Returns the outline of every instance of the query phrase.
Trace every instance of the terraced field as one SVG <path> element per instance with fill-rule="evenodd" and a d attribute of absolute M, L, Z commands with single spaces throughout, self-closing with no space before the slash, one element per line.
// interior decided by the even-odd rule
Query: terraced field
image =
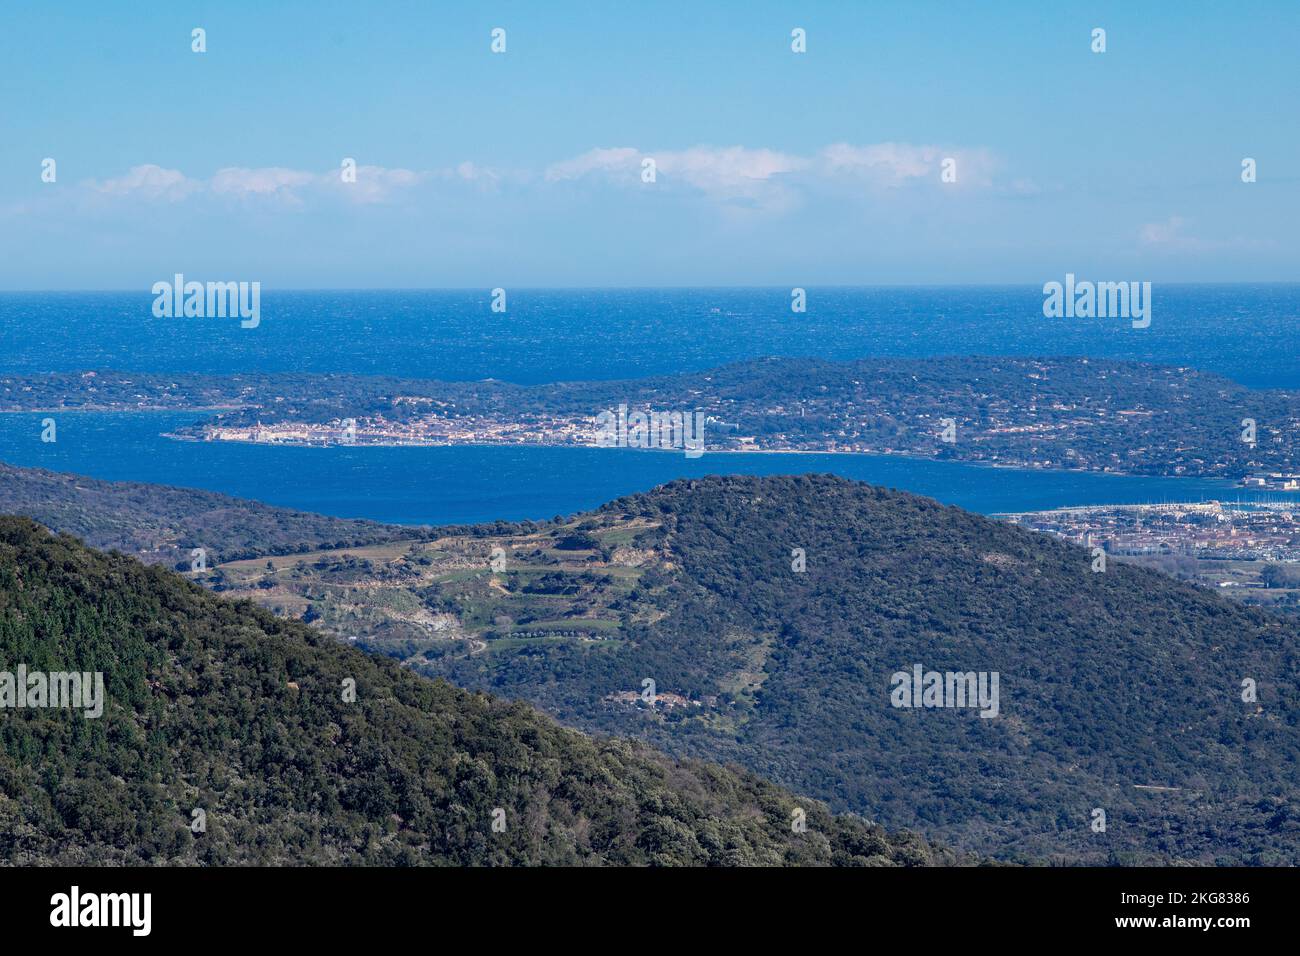
<path fill-rule="evenodd" d="M 234 596 L 247 597 L 281 615 L 304 618 L 345 639 L 414 664 L 436 658 L 514 650 L 534 644 L 568 643 L 599 648 L 619 645 L 625 625 L 650 620 L 654 613 L 637 599 L 646 590 L 642 580 L 648 569 L 670 570 L 662 555 L 640 545 L 642 536 L 658 527 L 648 520 L 601 516 L 552 526 L 532 534 L 446 536 L 225 563 L 193 577 Z"/>

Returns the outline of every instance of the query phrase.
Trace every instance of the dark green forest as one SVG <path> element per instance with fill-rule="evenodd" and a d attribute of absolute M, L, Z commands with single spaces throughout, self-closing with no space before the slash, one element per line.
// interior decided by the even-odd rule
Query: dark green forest
<path fill-rule="evenodd" d="M 283 508 L 212 492 L 136 482 L 115 482 L 33 468 L 19 468 L 0 462 L 0 513 L 22 514 L 104 550 L 117 549 L 146 561 L 190 569 L 192 548 L 205 548 L 207 564 L 270 555 L 298 553 L 319 548 L 348 547 L 417 537 L 423 529 L 326 516 Z"/>
<path fill-rule="evenodd" d="M 1099 574 L 1082 548 L 914 496 L 824 476 L 683 480 L 568 519 L 437 530 L 464 537 L 464 556 L 483 550 L 481 575 L 419 585 L 409 593 L 429 612 L 454 614 L 484 642 L 482 652 L 457 639 L 358 641 L 427 675 L 533 705 L 586 732 L 635 738 L 678 757 L 735 765 L 893 829 L 910 828 L 965 851 L 1017 862 L 1295 864 L 1300 858 L 1297 624 L 1137 567 L 1115 563 Z M 889 675 L 919 663 L 928 670 L 1000 673 L 999 716 L 983 720 L 972 710 L 891 708 Z M 430 558 L 419 546 L 385 564 L 343 559 L 303 568 L 317 588 L 395 586 Z M 222 621 L 228 614 L 331 655 L 338 649 L 315 631 L 277 621 L 243 603 L 200 605 Z M 125 487 L 125 511 L 115 509 L 118 485 L 69 499 L 101 530 L 131 521 L 142 508 Z M 375 841 L 347 851 L 380 860 L 407 844 L 406 823 L 378 820 Z M 258 663 L 250 640 L 210 659 L 253 661 L 259 687 L 304 682 Z M 502 575 L 489 575 L 487 548 L 514 535 L 532 536 Z M 159 570 L 148 581 L 189 608 L 202 592 Z M 85 592 L 110 609 L 131 590 L 119 576 Z M 672 706 L 644 707 L 634 699 L 648 677 Z M 602 569 L 615 553 L 643 556 L 637 564 Z M 56 620 L 30 603 L 17 620 Z M 193 672 L 240 679 L 218 662 Z M 243 740 L 242 712 L 228 717 L 230 733 Z M 806 571 L 792 570 L 793 548 L 805 549 Z M 1108 816 L 1104 834 L 1090 828 L 1097 808 Z M 0 712 L 10 728 L 31 717 Z M 449 686 L 434 684 L 448 700 L 462 700 Z M 1243 700 L 1246 679 L 1254 682 L 1255 700 Z M 148 752 L 129 736 L 132 759 Z M 236 827 L 240 810 L 221 824 Z M 425 834 L 433 815 L 414 827 Z"/>
<path fill-rule="evenodd" d="M 593 739 L 562 727 L 531 708 L 423 678 L 343 644 L 301 623 L 279 619 L 247 602 L 227 601 L 162 568 L 90 549 L 68 536 L 55 536 L 26 518 L 0 517 L 0 669 L 102 671 L 108 700 L 102 718 L 87 720 L 78 710 L 0 709 L 0 861 L 10 864 L 886 864 L 952 863 L 963 859 L 911 834 L 893 836 L 859 818 L 830 815 L 822 804 L 800 798 L 748 774 L 697 761 L 675 763 L 639 743 Z M 804 833 L 791 826 L 797 808 L 807 814 Z M 205 829 L 195 833 L 196 809 L 205 813 Z M 345 700 L 347 681 L 355 681 L 355 700 Z"/>
<path fill-rule="evenodd" d="M 619 647 L 536 642 L 469 657 L 431 654 L 422 669 L 460 684 L 523 697 L 579 727 L 640 737 L 674 753 L 740 763 L 771 779 L 893 826 L 913 827 L 960 847 L 1021 862 L 1294 864 L 1300 861 L 1300 730 L 1297 726 L 1298 625 L 1143 569 L 1115 563 L 1099 574 L 1082 548 L 914 496 L 826 476 L 684 480 L 612 502 L 588 517 L 594 535 L 638 517 L 656 522 L 634 544 L 657 553 L 671 570 L 648 573 L 625 604 Z M 889 704 L 890 674 L 919 664 L 937 671 L 1000 672 L 1001 714 L 984 720 L 972 710 L 896 709 Z M 610 703 L 608 694 L 638 688 L 645 679 L 705 705 L 662 712 Z M 792 571 L 793 548 L 806 549 L 806 572 Z M 1091 830 L 1093 809 L 1107 813 L 1106 833 Z M 1244 701 L 1244 679 L 1255 681 L 1257 701 Z"/>

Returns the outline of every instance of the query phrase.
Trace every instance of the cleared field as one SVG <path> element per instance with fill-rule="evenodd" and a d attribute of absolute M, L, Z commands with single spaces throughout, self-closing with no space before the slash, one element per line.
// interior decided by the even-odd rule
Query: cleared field
<path fill-rule="evenodd" d="M 648 570 L 667 568 L 655 553 L 637 548 L 638 537 L 657 527 L 652 522 L 609 517 L 598 523 L 590 519 L 558 524 L 540 532 L 518 535 L 437 537 L 223 563 L 200 577 L 234 595 L 250 598 L 279 614 L 303 618 L 340 637 L 361 642 L 412 662 L 425 655 L 496 653 L 554 641 L 593 647 L 618 646 L 620 632 L 632 621 L 644 620 L 651 610 L 633 600 Z"/>

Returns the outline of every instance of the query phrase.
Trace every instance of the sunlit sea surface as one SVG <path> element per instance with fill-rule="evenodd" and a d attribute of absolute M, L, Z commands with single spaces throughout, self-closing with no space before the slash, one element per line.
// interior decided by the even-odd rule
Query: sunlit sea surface
<path fill-rule="evenodd" d="M 637 290 L 508 290 L 507 313 L 492 313 L 490 291 L 263 292 L 260 327 L 242 330 L 237 319 L 154 319 L 149 295 L 132 293 L 0 294 L 0 372 L 105 369 L 154 372 L 314 371 L 459 379 L 496 378 L 528 383 L 698 370 L 753 356 L 796 355 L 843 359 L 877 355 L 918 356 L 952 354 L 1085 355 L 1155 361 L 1216 371 L 1255 387 L 1300 387 L 1300 285 L 1155 286 L 1151 328 L 1139 330 L 1118 319 L 1045 319 L 1039 288 L 809 288 L 807 313 L 791 313 L 789 289 Z M 983 513 L 1094 503 L 1248 498 L 1225 482 L 999 469 L 880 456 L 709 454 L 694 460 L 675 453 L 601 449 L 498 447 L 414 448 L 297 448 L 171 441 L 160 434 L 191 414 L 63 414 L 56 444 L 40 442 L 40 415 L 0 415 L 0 460 L 90 475 L 198 487 L 328 514 L 407 523 L 442 523 L 564 515 L 679 477 L 724 473 L 828 472 L 916 492 Z"/>

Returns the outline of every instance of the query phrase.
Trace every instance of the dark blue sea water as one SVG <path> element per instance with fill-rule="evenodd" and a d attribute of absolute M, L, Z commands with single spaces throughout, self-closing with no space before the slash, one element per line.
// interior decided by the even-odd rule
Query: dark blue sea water
<path fill-rule="evenodd" d="M 679 477 L 736 473 L 751 474 L 828 473 L 919 493 L 978 512 L 990 513 L 1086 504 L 1204 500 L 1259 500 L 1269 497 L 1247 493 L 1224 481 L 1017 470 L 907 459 L 896 456 L 710 453 L 692 461 L 679 453 L 590 448 L 455 447 L 451 448 L 352 447 L 311 448 L 204 442 L 179 442 L 161 437 L 161 433 L 196 416 L 188 413 L 68 413 L 57 415 L 57 442 L 41 443 L 41 414 L 0 414 L 0 461 L 115 480 L 133 480 L 207 489 L 315 512 L 393 522 L 438 524 L 564 516 Z"/>
<path fill-rule="evenodd" d="M 790 289 L 601 290 L 507 290 L 507 313 L 490 312 L 490 291 L 262 292 L 261 325 L 246 331 L 231 319 L 155 319 L 148 293 L 0 293 L 0 371 L 41 371 L 104 368 L 149 372 L 316 371 L 472 380 L 490 377 L 521 382 L 615 378 L 702 369 L 745 358 L 776 355 L 849 359 L 876 355 L 915 356 L 954 354 L 1082 355 L 1146 360 L 1218 371 L 1254 387 L 1300 387 L 1300 285 L 1155 285 L 1151 326 L 1139 331 L 1122 319 L 1044 319 L 1041 287 L 809 288 L 807 313 L 790 312 Z"/>
<path fill-rule="evenodd" d="M 506 314 L 491 313 L 489 291 L 263 292 L 261 326 L 244 330 L 235 319 L 154 319 L 147 293 L 0 294 L 0 372 L 113 368 L 147 372 L 324 371 L 462 379 L 493 377 L 522 382 L 621 377 L 699 369 L 763 355 L 805 355 L 844 359 L 875 355 L 1070 354 L 1150 360 L 1217 371 L 1256 387 L 1300 387 L 1300 285 L 1155 286 L 1151 328 L 1135 331 L 1126 320 L 1043 318 L 1038 287 L 808 289 L 808 313 L 791 313 L 788 289 L 639 290 L 509 290 Z M 830 472 L 916 492 L 984 513 L 1090 503 L 1238 498 L 1239 491 L 1226 483 L 1009 470 L 871 456 L 709 454 L 692 461 L 678 454 L 607 449 L 477 448 L 293 448 L 170 441 L 159 435 L 189 415 L 60 414 L 58 442 L 40 443 L 39 415 L 0 415 L 0 460 L 90 475 L 203 488 L 329 514 L 416 524 L 565 515 L 679 477 L 724 473 Z"/>

